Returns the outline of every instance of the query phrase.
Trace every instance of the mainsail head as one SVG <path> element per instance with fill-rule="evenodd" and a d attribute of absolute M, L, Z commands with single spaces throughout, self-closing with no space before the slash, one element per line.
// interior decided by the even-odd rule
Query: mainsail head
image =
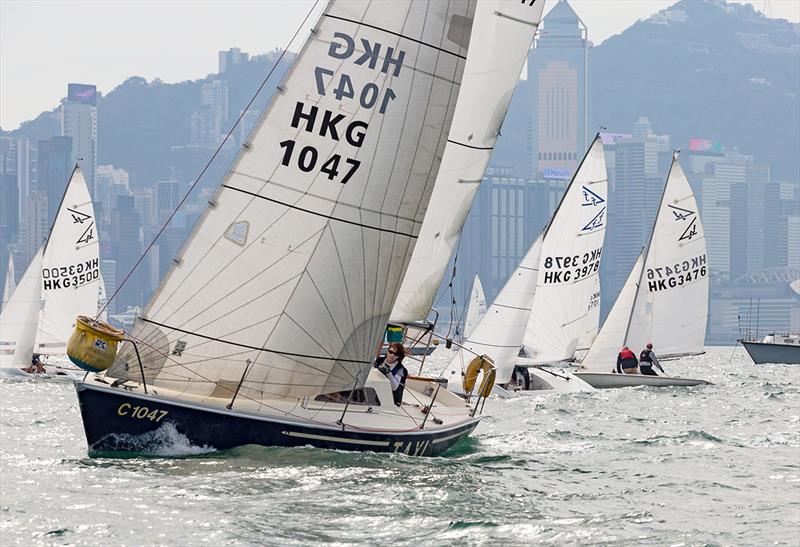
<path fill-rule="evenodd" d="M 331 2 L 195 228 L 130 335 L 139 343 L 148 383 L 199 396 L 230 397 L 240 384 L 239 397 L 261 400 L 277 397 L 299 397 L 351 388 L 365 374 L 382 335 L 417 238 L 440 163 L 458 95 L 474 14 L 474 1 L 429 2 L 405 0 L 392 2 Z M 140 379 L 132 349 L 122 350 L 108 374 L 115 377 Z"/>
<path fill-rule="evenodd" d="M 463 335 L 466 339 L 471 333 L 485 314 L 487 309 L 486 304 L 486 300 L 482 285 L 477 274 L 475 274 L 471 290 L 467 308 L 463 331 Z"/>

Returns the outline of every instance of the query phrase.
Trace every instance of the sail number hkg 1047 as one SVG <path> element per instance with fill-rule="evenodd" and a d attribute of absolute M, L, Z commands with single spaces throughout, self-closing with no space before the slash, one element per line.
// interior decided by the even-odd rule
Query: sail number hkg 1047
<path fill-rule="evenodd" d="M 299 101 L 295 107 L 290 126 L 339 142 L 343 140 L 354 148 L 360 148 L 363 144 L 369 124 L 360 120 L 346 121 L 346 115 Z M 316 89 L 320 96 L 331 96 L 340 101 L 352 99 L 364 110 L 376 109 L 384 115 L 391 102 L 398 96 L 392 88 L 381 89 L 374 81 L 361 85 L 349 74 L 343 72 L 337 75 L 334 70 L 318 66 L 314 70 Z M 330 179 L 346 184 L 360 167 L 361 161 L 351 157 L 344 157 L 340 154 L 333 154 L 327 158 L 321 158 L 319 150 L 314 145 L 306 145 L 298 149 L 296 140 L 288 139 L 279 143 L 282 150 L 281 165 L 288 167 L 294 165 L 306 173 L 318 170 Z M 382 58 L 383 44 L 360 38 L 364 51 L 352 61 L 357 65 L 365 65 L 371 69 L 397 77 L 400 73 L 405 55 L 405 51 L 387 47 Z M 335 32 L 328 51 L 329 57 L 339 60 L 349 59 L 356 54 L 356 44 L 354 38 L 344 32 Z"/>

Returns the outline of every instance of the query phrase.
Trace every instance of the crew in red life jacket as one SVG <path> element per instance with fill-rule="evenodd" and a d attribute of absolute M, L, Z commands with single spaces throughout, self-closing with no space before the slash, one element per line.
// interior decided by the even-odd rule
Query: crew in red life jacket
<path fill-rule="evenodd" d="M 628 346 L 624 346 L 618 355 L 616 365 L 616 373 L 635 374 L 639 373 L 637 368 L 638 362 L 634 353 L 630 350 Z"/>
<path fill-rule="evenodd" d="M 640 370 L 642 375 L 651 375 L 658 376 L 653 368 L 654 367 L 658 368 L 664 375 L 666 373 L 660 364 L 653 350 L 653 344 L 648 342 L 640 354 Z"/>

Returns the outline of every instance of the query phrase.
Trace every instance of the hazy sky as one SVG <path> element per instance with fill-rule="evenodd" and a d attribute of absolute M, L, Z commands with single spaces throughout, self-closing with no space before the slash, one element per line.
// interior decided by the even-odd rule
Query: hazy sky
<path fill-rule="evenodd" d="M 284 47 L 314 2 L 310 0 L 274 0 L 184 1 L 162 0 L 66 1 L 0 0 L 0 127 L 6 130 L 16 129 L 20 123 L 57 106 L 69 82 L 96 84 L 101 92 L 108 93 L 130 76 L 174 82 L 200 78 L 217 70 L 217 51 L 236 47 L 253 54 Z M 571 0 L 572 5 L 589 29 L 589 38 L 596 44 L 628 27 L 633 23 L 673 4 L 675 0 Z M 781 17 L 797 22 L 800 18 L 800 0 L 754 0 L 754 6 L 760 10 L 769 3 L 773 17 Z M 547 0 L 546 11 L 557 1 Z"/>

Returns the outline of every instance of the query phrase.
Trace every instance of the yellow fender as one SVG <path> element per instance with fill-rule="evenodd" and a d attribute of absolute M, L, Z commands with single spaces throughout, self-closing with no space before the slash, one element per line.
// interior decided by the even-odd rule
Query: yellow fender
<path fill-rule="evenodd" d="M 492 359 L 485 355 L 481 355 L 473 359 L 467 367 L 463 380 L 463 389 L 466 394 L 471 395 L 476 383 L 478 375 L 482 370 L 483 378 L 481 384 L 478 389 L 478 395 L 485 398 L 488 397 L 491 392 L 495 382 L 496 372 Z"/>
<path fill-rule="evenodd" d="M 90 317 L 78 316 L 74 331 L 68 342 L 67 349 L 67 354 L 70 360 L 81 369 L 91 372 L 100 372 L 109 368 L 112 364 L 116 355 L 118 343 L 124 339 L 124 332 L 113 327 L 101 321 L 96 321 Z"/>

